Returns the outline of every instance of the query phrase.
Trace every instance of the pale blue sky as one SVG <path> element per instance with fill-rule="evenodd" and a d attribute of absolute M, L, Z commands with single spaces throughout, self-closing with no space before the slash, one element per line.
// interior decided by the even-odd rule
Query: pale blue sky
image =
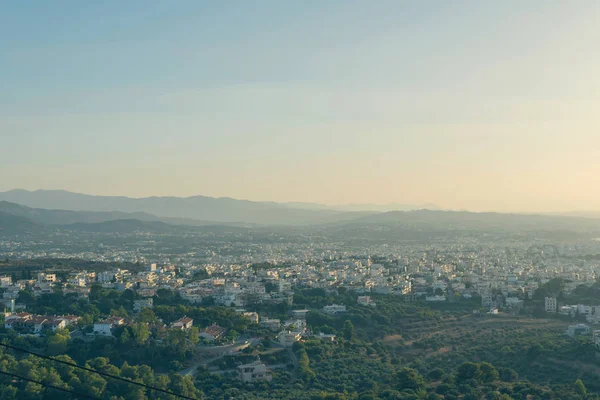
<path fill-rule="evenodd" d="M 535 211 L 597 209 L 600 199 L 597 180 L 600 175 L 600 26 L 600 1 L 583 1 L 425 1 L 148 1 L 0 1 L 0 191 L 15 188 L 60 188 L 88 193 L 138 196 L 199 194 L 276 201 L 436 203 L 443 207 L 483 210 Z"/>

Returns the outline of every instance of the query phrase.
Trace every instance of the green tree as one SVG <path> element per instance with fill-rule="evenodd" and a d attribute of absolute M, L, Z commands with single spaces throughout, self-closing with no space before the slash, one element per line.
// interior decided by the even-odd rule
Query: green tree
<path fill-rule="evenodd" d="M 342 335 L 345 339 L 351 341 L 354 337 L 354 326 L 350 320 L 346 320 L 344 323 L 342 331 Z"/>
<path fill-rule="evenodd" d="M 93 319 L 92 315 L 88 314 L 89 313 L 84 313 L 81 317 L 78 322 L 78 325 L 81 327 L 89 326 L 89 325 L 93 324 Z"/>
<path fill-rule="evenodd" d="M 169 389 L 174 392 L 182 395 L 197 399 L 201 399 L 205 396 L 194 386 L 194 382 L 190 376 L 183 376 L 176 374 L 172 374 L 170 377 Z"/>
<path fill-rule="evenodd" d="M 188 341 L 189 339 L 191 345 L 194 346 L 196 346 L 198 344 L 199 340 L 199 335 L 200 331 L 198 327 L 191 327 L 188 331 Z"/>
<path fill-rule="evenodd" d="M 586 396 L 587 392 L 587 390 L 581 379 L 577 379 L 574 383 L 574 388 L 575 392 L 579 394 L 581 396 Z"/>
<path fill-rule="evenodd" d="M 118 337 L 119 343 L 124 345 L 128 343 L 131 339 L 132 338 L 132 334 L 130 333 L 130 329 L 132 328 L 126 327 L 122 330 L 122 331 L 120 336 Z"/>
<path fill-rule="evenodd" d="M 499 380 L 499 374 L 495 367 L 491 364 L 487 362 L 483 362 L 479 364 L 479 365 L 481 372 L 481 380 L 484 382 L 491 382 Z"/>
<path fill-rule="evenodd" d="M 411 368 L 402 368 L 396 375 L 396 379 L 397 385 L 400 390 L 408 389 L 418 391 L 425 389 L 425 382 L 422 376 L 415 370 Z"/>
<path fill-rule="evenodd" d="M 133 335 L 135 342 L 138 346 L 145 344 L 148 340 L 150 336 L 150 332 L 147 324 L 145 323 L 139 323 L 141 324 L 136 324 L 132 326 Z"/>
<path fill-rule="evenodd" d="M 111 309 L 109 313 L 110 313 L 111 316 L 115 316 L 124 318 L 128 318 L 129 314 L 128 313 L 123 306 L 122 306 L 117 309 Z"/>
<path fill-rule="evenodd" d="M 298 373 L 301 379 L 302 379 L 306 382 L 309 382 L 315 379 L 316 375 L 310 367 L 310 361 L 307 353 L 304 349 L 300 349 L 298 356 Z"/>
<path fill-rule="evenodd" d="M 428 378 L 434 381 L 440 380 L 444 375 L 444 370 L 440 368 L 435 368 L 428 373 Z"/>
<path fill-rule="evenodd" d="M 19 291 L 18 296 L 16 300 L 17 303 L 22 303 L 27 305 L 28 306 L 32 305 L 36 303 L 36 299 L 34 295 L 29 291 Z"/>
<path fill-rule="evenodd" d="M 534 344 L 530 346 L 526 354 L 527 359 L 531 362 L 535 361 L 540 354 L 542 353 L 543 349 L 541 345 L 537 343 L 534 343 Z"/>
<path fill-rule="evenodd" d="M 478 364 L 471 362 L 465 362 L 458 367 L 457 372 L 457 378 L 458 382 L 464 382 L 468 380 L 474 379 L 475 380 L 479 380 L 481 376 L 481 370 Z"/>
<path fill-rule="evenodd" d="M 142 323 L 146 323 L 151 324 L 158 322 L 158 319 L 156 315 L 152 309 L 148 308 L 142 308 L 142 309 L 138 315 L 137 320 Z"/>
<path fill-rule="evenodd" d="M 44 386 L 30 382 L 26 384 L 24 393 L 30 398 L 38 398 L 42 395 L 43 391 L 43 387 Z"/>
<path fill-rule="evenodd" d="M 4 386 L 4 385 L 0 387 L 0 400 L 14 400 L 18 398 L 17 395 L 18 391 L 16 387 L 10 385 L 8 386 Z"/>
<path fill-rule="evenodd" d="M 47 350 L 49 355 L 57 355 L 65 353 L 67 350 L 70 338 L 70 332 L 65 329 L 58 329 L 53 335 L 48 338 L 47 343 Z"/>

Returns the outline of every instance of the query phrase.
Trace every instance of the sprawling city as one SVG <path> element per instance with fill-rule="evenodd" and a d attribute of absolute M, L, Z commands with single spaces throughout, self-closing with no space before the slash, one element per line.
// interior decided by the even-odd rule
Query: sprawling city
<path fill-rule="evenodd" d="M 0 400 L 600 400 L 600 50 L 599 0 L 338 0 L 318 1 L 177 0 L 27 1 L 0 1 Z"/>
<path fill-rule="evenodd" d="M 4 353 L 17 371 L 26 368 L 42 382 L 52 379 L 96 397 L 155 398 L 174 395 L 152 393 L 152 386 L 194 398 L 222 399 L 367 398 L 399 399 L 420 398 L 564 398 L 580 380 L 590 393 L 599 389 L 596 370 L 600 364 L 600 225 L 596 219 L 578 217 L 472 213 L 428 210 L 370 213 L 370 217 L 306 226 L 268 226 L 184 225 L 149 223 L 127 218 L 97 222 L 73 222 L 90 220 L 89 212 L 72 211 L 67 224 L 40 222 L 39 217 L 59 221 L 62 211 L 33 208 L 2 200 L 0 208 L 5 220 L 0 248 L 0 290 L 4 307 L 3 343 L 143 383 L 149 388 L 128 388 L 125 382 L 111 382 L 111 378 L 69 368 L 68 376 L 29 355 Z M 26 192 L 29 202 L 46 192 Z M 0 194 L 8 198 L 14 191 Z"/>

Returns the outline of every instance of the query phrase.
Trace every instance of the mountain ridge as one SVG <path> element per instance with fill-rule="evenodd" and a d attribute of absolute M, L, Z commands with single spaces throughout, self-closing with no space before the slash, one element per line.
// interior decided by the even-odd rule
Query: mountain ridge
<path fill-rule="evenodd" d="M 132 213 L 141 212 L 163 218 L 192 219 L 217 223 L 235 223 L 273 225 L 308 225 L 325 222 L 333 222 L 352 219 L 371 214 L 373 212 L 348 212 L 332 210 L 312 210 L 292 208 L 283 203 L 263 202 L 257 202 L 227 198 L 216 198 L 198 195 L 183 198 L 170 196 L 162 197 L 131 198 L 122 196 L 100 196 L 75 193 L 63 190 L 45 190 L 29 191 L 21 189 L 15 189 L 7 192 L 0 192 L 0 199 L 33 208 L 56 210 L 103 212 L 117 212 Z"/>

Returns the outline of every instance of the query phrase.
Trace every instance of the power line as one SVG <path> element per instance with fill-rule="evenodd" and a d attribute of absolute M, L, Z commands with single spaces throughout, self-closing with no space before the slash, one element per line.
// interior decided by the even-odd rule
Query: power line
<path fill-rule="evenodd" d="M 0 343 L 1 346 L 17 351 L 32 355 L 40 358 L 59 363 L 97 374 L 101 376 L 117 380 L 148 389 L 171 395 L 180 398 L 190 400 L 196 400 L 195 398 L 175 393 L 168 390 L 162 389 L 148 385 L 125 378 L 78 365 L 78 364 L 65 361 L 51 357 L 42 355 L 34 352 L 3 343 Z"/>
<path fill-rule="evenodd" d="M 33 383 L 38 384 L 44 387 L 50 388 L 77 396 L 77 397 L 86 398 L 94 400 L 102 400 L 100 398 L 85 394 L 78 393 L 67 389 L 52 385 L 37 381 L 24 377 L 14 374 L 2 371 L 0 371 L 0 374 L 6 375 L 17 379 Z"/>

